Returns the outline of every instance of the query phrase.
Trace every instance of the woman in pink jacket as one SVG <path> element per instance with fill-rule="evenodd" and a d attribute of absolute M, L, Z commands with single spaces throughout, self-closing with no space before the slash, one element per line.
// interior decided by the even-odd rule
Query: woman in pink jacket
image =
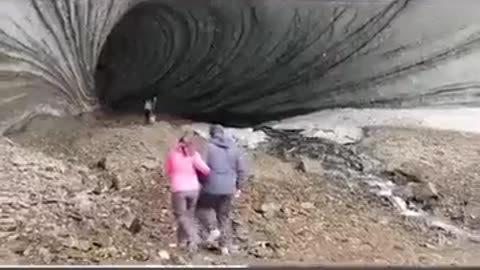
<path fill-rule="evenodd" d="M 200 185 L 198 177 L 199 173 L 203 175 L 208 175 L 210 170 L 197 151 L 193 148 L 193 134 L 187 131 L 179 140 L 177 144 L 170 150 L 166 160 L 164 169 L 166 177 L 169 177 L 170 189 L 172 193 L 172 205 L 177 224 L 177 240 L 180 247 L 187 245 L 189 252 L 194 252 L 197 248 L 199 239 L 194 215 L 200 190 Z"/>

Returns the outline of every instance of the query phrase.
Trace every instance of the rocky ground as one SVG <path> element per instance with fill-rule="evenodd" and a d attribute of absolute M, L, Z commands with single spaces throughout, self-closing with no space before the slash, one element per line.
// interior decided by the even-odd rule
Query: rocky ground
<path fill-rule="evenodd" d="M 53 118 L 49 116 L 39 117 L 10 129 L 0 141 L 0 179 L 2 183 L 0 193 L 0 262 L 30 264 L 227 264 L 301 264 L 480 265 L 479 248 L 474 242 L 459 238 L 440 230 L 431 230 L 409 218 L 399 216 L 391 206 L 372 194 L 352 188 L 341 179 L 309 170 L 304 160 L 291 161 L 286 153 L 276 154 L 259 150 L 247 153 L 255 174 L 242 197 L 236 202 L 235 225 L 236 237 L 241 250 L 228 259 L 206 249 L 194 257 L 186 257 L 174 247 L 174 230 L 167 183 L 159 169 L 170 144 L 175 140 L 183 123 L 172 121 L 164 121 L 145 127 L 137 117 L 106 118 L 102 115 L 91 114 L 77 117 Z M 385 164 L 388 172 L 409 171 L 421 181 L 434 185 L 439 198 L 434 210 L 461 226 L 472 230 L 478 228 L 478 200 L 479 182 L 480 136 L 442 131 L 400 129 L 381 127 L 368 130 L 367 135 L 355 148 L 378 158 Z M 334 146 L 332 157 L 342 155 Z"/>
<path fill-rule="evenodd" d="M 471 133 L 443 132 L 431 129 L 418 130 L 410 129 L 396 129 L 372 128 L 367 131 L 368 137 L 362 142 L 361 147 L 371 154 L 384 162 L 387 168 L 401 168 L 414 174 L 420 179 L 433 183 L 441 197 L 436 208 L 436 214 L 447 218 L 460 227 L 475 230 L 480 230 L 480 198 L 478 194 L 480 187 L 480 142 L 480 136 Z"/>

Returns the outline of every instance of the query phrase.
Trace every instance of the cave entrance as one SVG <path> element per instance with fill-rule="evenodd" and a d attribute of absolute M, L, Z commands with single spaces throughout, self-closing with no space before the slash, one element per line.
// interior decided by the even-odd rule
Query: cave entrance
<path fill-rule="evenodd" d="M 181 95 L 172 90 L 176 88 L 172 81 L 172 62 L 176 61 L 172 52 L 174 46 L 178 46 L 175 35 L 176 20 L 181 17 L 181 10 L 176 4 L 163 1 L 146 1 L 138 4 L 126 13 L 110 32 L 100 54 L 95 74 L 96 93 L 103 109 L 116 113 L 143 113 L 144 101 L 157 96 L 156 113 L 172 116 L 183 117 L 195 114 L 188 108 L 192 108 L 192 104 L 183 100 Z"/>
<path fill-rule="evenodd" d="M 96 93 L 103 108 L 116 113 L 143 113 L 144 100 L 157 96 L 156 113 L 170 116 L 186 118 L 197 121 L 219 123 L 229 126 L 251 126 L 270 119 L 256 116 L 252 117 L 244 114 L 236 114 L 226 110 L 217 110 L 207 113 L 193 101 L 183 97 L 177 86 L 180 75 L 172 74 L 172 70 L 177 70 L 174 65 L 185 64 L 179 61 L 187 61 L 181 54 L 182 49 L 186 51 L 186 43 L 182 44 L 182 38 L 187 39 L 184 26 L 185 13 L 189 13 L 189 6 L 185 6 L 187 1 L 170 2 L 147 1 L 137 5 L 124 15 L 122 19 L 114 26 L 103 47 L 98 62 L 95 75 Z M 199 7 L 198 3 L 195 7 Z"/>
<path fill-rule="evenodd" d="M 269 64 L 255 73 L 249 72 L 261 63 L 253 63 L 252 59 L 263 59 L 255 49 L 260 44 L 272 42 L 267 34 L 273 26 L 268 23 L 260 23 L 256 17 L 259 11 L 256 2 L 233 2 L 226 4 L 216 4 L 210 1 L 179 0 L 175 1 L 151 1 L 141 2 L 126 13 L 109 34 L 100 56 L 95 76 L 97 95 L 103 106 L 116 112 L 142 112 L 144 100 L 157 96 L 156 113 L 238 127 L 252 126 L 273 120 L 278 120 L 288 117 L 311 112 L 312 108 L 303 109 L 303 104 L 287 104 L 290 96 L 288 91 L 295 91 L 293 87 L 285 88 L 292 67 L 285 65 Z M 233 34 L 248 31 L 251 36 L 242 41 L 232 39 Z M 283 91 L 281 101 L 276 98 L 268 100 L 272 96 L 277 96 L 276 89 Z M 245 23 L 246 14 L 250 14 L 250 22 Z M 259 100 L 266 101 L 267 105 L 263 106 Z M 277 102 L 276 108 L 272 108 L 273 101 Z M 243 43 L 242 47 L 233 48 L 238 45 Z M 282 104 L 286 104 L 285 109 L 281 108 Z M 290 51 L 287 46 L 284 53 Z"/>

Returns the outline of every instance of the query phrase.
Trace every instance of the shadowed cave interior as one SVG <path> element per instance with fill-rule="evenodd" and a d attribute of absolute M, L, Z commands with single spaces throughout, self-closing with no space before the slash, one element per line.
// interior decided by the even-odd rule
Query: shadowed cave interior
<path fill-rule="evenodd" d="M 97 95 L 103 105 L 118 112 L 136 110 L 141 110 L 143 100 L 154 95 L 158 96 L 157 111 L 201 121 L 216 122 L 232 126 L 246 126 L 306 113 L 322 108 L 339 107 L 353 104 L 340 104 L 332 95 L 341 88 L 349 88 L 363 81 L 343 79 L 349 74 L 336 74 L 322 84 L 322 78 L 337 67 L 346 63 L 371 42 L 395 17 L 406 5 L 407 1 L 394 1 L 390 4 L 372 5 L 364 17 L 360 9 L 339 5 L 317 5 L 312 11 L 307 2 L 282 2 L 279 7 L 272 8 L 272 3 L 265 1 L 231 1 L 227 4 L 213 1 L 182 0 L 178 1 L 148 1 L 138 4 L 123 17 L 110 34 L 99 58 L 95 77 Z M 313 106 L 308 104 L 313 98 L 318 102 Z M 319 96 L 325 95 L 325 103 Z M 372 17 L 372 10 L 378 14 Z M 314 88 L 322 91 L 309 90 Z"/>
<path fill-rule="evenodd" d="M 195 4 L 191 1 L 164 2 L 158 1 L 149 1 L 137 5 L 123 17 L 110 34 L 100 56 L 95 77 L 98 97 L 103 105 L 116 111 L 140 111 L 143 105 L 143 100 L 154 95 L 158 96 L 157 112 L 180 116 L 200 121 L 216 122 L 232 126 L 254 125 L 267 121 L 309 112 L 311 109 L 295 108 L 279 113 L 256 109 L 236 110 L 236 105 L 244 104 L 242 100 L 229 102 L 228 98 L 217 99 L 216 96 L 239 96 L 247 92 L 261 92 L 261 88 L 268 84 L 292 90 L 275 75 L 291 71 L 289 65 L 278 66 L 281 57 L 288 57 L 287 51 L 283 51 L 275 62 L 275 66 L 267 67 L 259 73 L 251 73 L 252 64 L 258 66 L 259 57 L 254 55 L 244 55 L 249 51 L 268 41 L 264 35 L 267 25 L 259 21 L 258 14 L 260 7 L 246 1 L 217 6 L 208 1 Z M 292 39 L 287 47 L 298 46 L 306 42 L 305 37 L 298 40 Z M 209 103 L 213 98 L 217 103 Z"/>
<path fill-rule="evenodd" d="M 478 31 L 471 24 L 477 17 L 465 11 L 475 3 L 453 6 L 449 1 L 421 2 L 403 0 L 360 2 L 251 0 L 245 1 L 181 0 L 139 1 L 123 16 L 110 33 L 99 57 L 95 74 L 96 94 L 102 105 L 118 112 L 136 110 L 141 111 L 143 99 L 156 95 L 158 99 L 157 108 L 158 113 L 180 116 L 199 121 L 216 122 L 231 126 L 249 126 L 325 109 L 386 107 L 395 108 L 454 104 L 476 104 L 479 90 L 475 76 L 463 71 L 459 78 L 453 76 L 459 72 L 458 65 L 443 65 L 457 59 L 474 68 L 476 62 L 474 54 L 480 46 Z M 443 16 L 456 9 L 466 15 L 461 20 Z M 428 72 L 439 73 L 433 77 Z M 470 60 L 465 57 L 471 53 Z"/>

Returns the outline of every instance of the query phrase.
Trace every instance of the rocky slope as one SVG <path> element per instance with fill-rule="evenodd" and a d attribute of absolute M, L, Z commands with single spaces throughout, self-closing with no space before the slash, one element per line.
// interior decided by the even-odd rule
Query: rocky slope
<path fill-rule="evenodd" d="M 9 131 L 8 136 L 0 139 L 1 216 L 0 223 L 0 259 L 3 263 L 74 264 L 189 264 L 274 264 L 278 263 L 333 264 L 396 264 L 419 265 L 446 264 L 480 264 L 477 256 L 479 249 L 475 243 L 448 234 L 441 230 L 432 230 L 407 217 L 400 217 L 389 204 L 370 193 L 351 188 L 341 179 L 307 170 L 285 156 L 268 154 L 261 150 L 248 152 L 255 174 L 242 197 L 236 202 L 235 229 L 240 251 L 231 258 L 222 257 L 207 249 L 192 258 L 187 257 L 177 251 L 174 245 L 174 230 L 166 182 L 159 169 L 168 147 L 178 134 L 181 122 L 161 122 L 151 126 L 143 126 L 136 117 L 116 119 L 91 114 L 78 117 L 58 118 L 40 117 Z M 440 210 L 446 213 L 462 199 L 468 201 L 467 206 L 474 203 L 478 172 L 474 165 L 478 157 L 479 136 L 455 133 L 385 128 L 373 129 L 359 147 L 379 158 L 394 169 L 404 164 L 419 164 L 419 158 L 431 166 L 429 182 L 434 183 L 442 197 Z M 458 225 L 475 228 L 476 215 L 463 212 L 467 207 L 460 207 L 451 214 L 465 213 L 465 222 Z M 464 193 L 467 186 L 472 193 Z"/>

